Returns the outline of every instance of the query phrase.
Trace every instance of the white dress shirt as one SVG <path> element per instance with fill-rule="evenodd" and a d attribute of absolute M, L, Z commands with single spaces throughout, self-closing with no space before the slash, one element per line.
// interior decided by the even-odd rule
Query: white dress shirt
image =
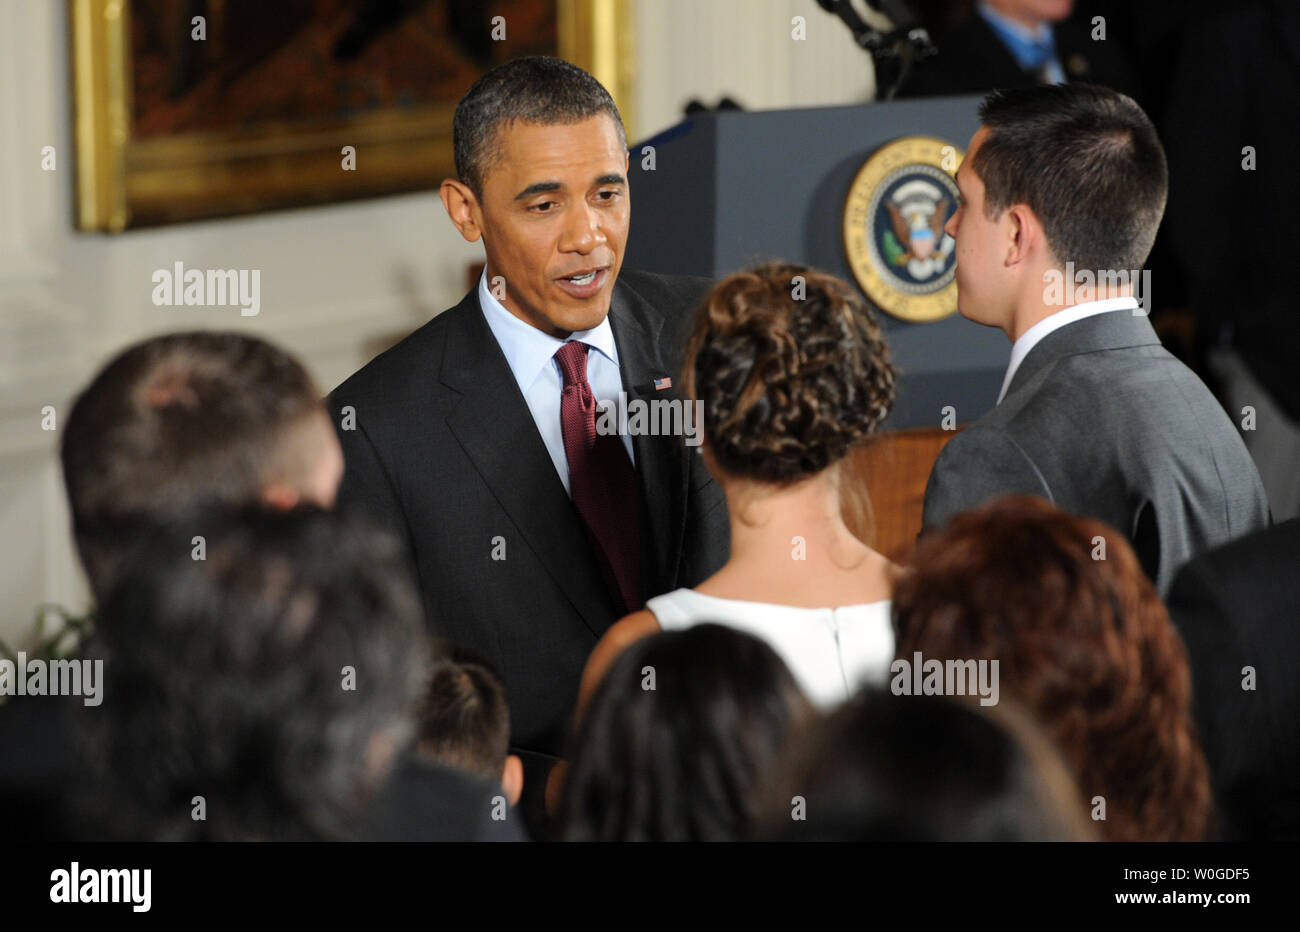
<path fill-rule="evenodd" d="M 478 287 L 479 302 L 487 323 L 503 352 L 566 492 L 570 492 L 570 483 L 560 415 L 563 378 L 554 355 L 565 342 L 578 341 L 589 345 L 587 356 L 587 378 L 597 403 L 605 400 L 616 405 L 623 386 L 616 345 L 608 315 L 593 329 L 573 333 L 565 340 L 558 339 L 535 328 L 510 312 L 493 296 L 488 286 L 485 268 Z M 625 434 L 621 437 L 631 462 L 635 465 L 631 437 Z"/>
<path fill-rule="evenodd" d="M 1020 365 L 1032 349 L 1043 339 L 1051 333 L 1070 324 L 1098 314 L 1121 310 L 1136 310 L 1139 305 L 1136 298 L 1125 296 L 1080 303 L 1052 314 L 1030 327 L 1013 344 L 1010 360 L 997 401 L 1002 402 Z"/>

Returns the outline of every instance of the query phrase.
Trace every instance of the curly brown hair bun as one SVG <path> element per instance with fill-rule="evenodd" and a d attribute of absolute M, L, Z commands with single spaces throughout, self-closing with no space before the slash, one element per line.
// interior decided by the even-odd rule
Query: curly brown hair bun
<path fill-rule="evenodd" d="M 886 416 L 892 404 L 896 374 L 879 326 L 856 291 L 832 275 L 797 264 L 774 263 L 728 276 L 716 284 L 701 307 L 684 359 L 683 388 L 690 399 L 703 401 L 705 435 L 716 464 L 730 475 L 786 485 L 821 472 L 866 439 Z"/>

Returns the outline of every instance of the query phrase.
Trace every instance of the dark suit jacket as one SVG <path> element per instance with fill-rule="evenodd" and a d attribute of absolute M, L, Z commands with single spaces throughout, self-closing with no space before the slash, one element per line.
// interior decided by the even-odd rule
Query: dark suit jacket
<path fill-rule="evenodd" d="M 1215 550 L 1190 562 L 1177 576 L 1168 599 L 1169 610 L 1187 646 L 1192 672 L 1197 724 L 1210 769 L 1224 835 L 1231 839 L 1300 841 L 1300 679 L 1295 675 L 1300 666 L 1300 519 L 1294 519 Z M 1255 689 L 1243 689 L 1244 667 L 1255 668 Z"/>
<path fill-rule="evenodd" d="M 1293 420 L 1300 421 L 1300 370 L 1294 360 L 1300 342 L 1300 316 L 1296 306 L 1294 217 L 1300 209 L 1300 190 L 1290 158 L 1267 160 L 1264 153 L 1296 153 L 1300 143 L 1300 7 L 1293 0 L 1218 4 L 1190 19 L 1181 65 L 1168 76 L 1169 102 L 1163 136 L 1169 162 L 1170 192 L 1162 236 L 1179 268 L 1170 270 L 1186 278 L 1190 307 L 1197 318 L 1199 337 L 1210 345 L 1221 341 L 1235 347 L 1256 377 Z M 1258 160 L 1251 170 L 1243 170 L 1243 147 L 1253 147 Z"/>
<path fill-rule="evenodd" d="M 85 707 L 79 697 L 27 697 L 0 704 L 0 810 L 5 816 L 4 839 L 11 841 L 74 842 L 113 840 L 115 836 L 100 820 L 102 805 L 82 743 L 87 731 L 97 728 L 102 717 L 100 707 Z M 526 841 L 521 814 L 511 808 L 501 820 L 494 798 L 502 794 L 501 787 L 465 772 L 424 762 L 410 748 L 399 752 L 391 770 L 375 792 L 366 810 L 362 838 L 374 841 Z"/>
<path fill-rule="evenodd" d="M 86 769 L 75 738 L 80 717 L 96 718 L 100 707 L 86 707 L 80 697 L 26 697 L 10 699 L 0 706 L 0 812 L 5 813 L 4 837 L 8 840 L 61 842 L 98 840 L 99 834 L 75 818 L 92 788 L 84 775 Z"/>
<path fill-rule="evenodd" d="M 1047 335 L 1023 359 L 1002 402 L 947 443 L 931 474 L 925 495 L 924 526 L 944 525 L 952 516 L 1002 494 L 1021 492 L 1042 496 L 1068 512 L 1093 517 L 1109 524 L 1128 537 L 1149 577 L 1166 593 L 1177 569 L 1191 557 L 1268 524 L 1268 506 L 1257 471 L 1233 423 L 1203 383 L 1163 347 L 1146 317 L 1114 310 L 1071 323 Z"/>
<path fill-rule="evenodd" d="M 340 385 L 330 398 L 347 465 L 339 496 L 342 506 L 360 506 L 407 542 L 432 631 L 479 653 L 494 665 L 506 684 L 511 714 L 512 744 L 525 763 L 525 795 L 534 803 L 551 758 L 561 753 L 586 659 L 600 637 L 621 614 L 605 586 L 580 519 L 557 474 L 505 358 L 483 316 L 474 289 L 460 304 L 435 318 Z M 696 584 L 721 567 L 728 555 L 729 529 L 725 500 L 697 454 L 678 437 L 635 436 L 633 444 L 642 497 L 643 585 L 645 597 Z M 628 399 L 667 397 L 652 386 L 656 377 L 676 378 L 689 322 L 687 316 L 708 282 L 623 270 L 614 287 L 610 316 Z M 355 430 L 342 429 L 345 405 L 355 410 Z M 506 559 L 493 559 L 494 546 L 504 543 Z"/>
<path fill-rule="evenodd" d="M 968 21 L 936 38 L 937 55 L 918 64 L 899 90 L 898 97 L 982 94 L 997 88 L 1024 87 L 1039 84 L 1038 76 L 1025 71 L 983 18 L 973 11 Z M 1091 22 L 1077 15 L 1054 26 L 1057 54 L 1067 80 L 1101 84 L 1131 95 L 1136 91 L 1134 75 L 1115 42 L 1091 40 Z"/>
<path fill-rule="evenodd" d="M 391 771 L 370 802 L 366 817 L 365 840 L 392 842 L 462 842 L 467 841 L 514 842 L 527 840 L 520 815 L 515 809 L 497 805 L 504 795 L 501 786 L 456 769 L 427 762 L 409 750 L 399 755 Z M 500 812 L 505 818 L 494 818 Z"/>

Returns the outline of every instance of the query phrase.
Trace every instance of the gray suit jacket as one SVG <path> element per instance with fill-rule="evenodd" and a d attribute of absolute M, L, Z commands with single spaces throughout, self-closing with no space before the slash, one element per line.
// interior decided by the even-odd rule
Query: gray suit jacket
<path fill-rule="evenodd" d="M 1163 347 L 1146 317 L 1116 310 L 1077 321 L 1049 334 L 1026 355 L 999 405 L 952 439 L 938 458 L 926 488 L 924 527 L 939 527 L 955 515 L 1005 493 L 1026 493 L 1041 496 L 1067 511 L 1104 521 L 1126 535 L 1147 573 L 1164 595 L 1179 567 L 1195 555 L 1269 525 L 1268 505 L 1257 471 L 1232 421 L 1204 384 Z"/>

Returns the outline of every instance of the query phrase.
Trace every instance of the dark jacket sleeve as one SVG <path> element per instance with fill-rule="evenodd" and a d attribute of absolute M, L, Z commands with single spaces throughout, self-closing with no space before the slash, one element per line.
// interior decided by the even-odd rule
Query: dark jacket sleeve
<path fill-rule="evenodd" d="M 418 582 L 412 536 L 393 481 L 378 455 L 365 429 L 366 403 L 352 403 L 345 384 L 327 399 L 332 419 L 342 448 L 345 467 L 337 498 L 337 508 L 362 515 L 399 540 L 406 554 L 412 580 Z"/>
<path fill-rule="evenodd" d="M 728 560 L 730 526 L 725 496 L 708 471 L 699 447 L 686 446 L 686 454 L 690 459 L 686 524 L 680 563 L 677 574 L 677 586 L 694 587 L 715 573 Z M 679 379 L 687 342 L 694 327 L 697 311 L 713 282 L 707 278 L 695 276 L 663 276 L 662 280 L 672 293 L 664 305 L 673 307 L 673 313 L 666 315 L 664 354 L 675 379 Z"/>

